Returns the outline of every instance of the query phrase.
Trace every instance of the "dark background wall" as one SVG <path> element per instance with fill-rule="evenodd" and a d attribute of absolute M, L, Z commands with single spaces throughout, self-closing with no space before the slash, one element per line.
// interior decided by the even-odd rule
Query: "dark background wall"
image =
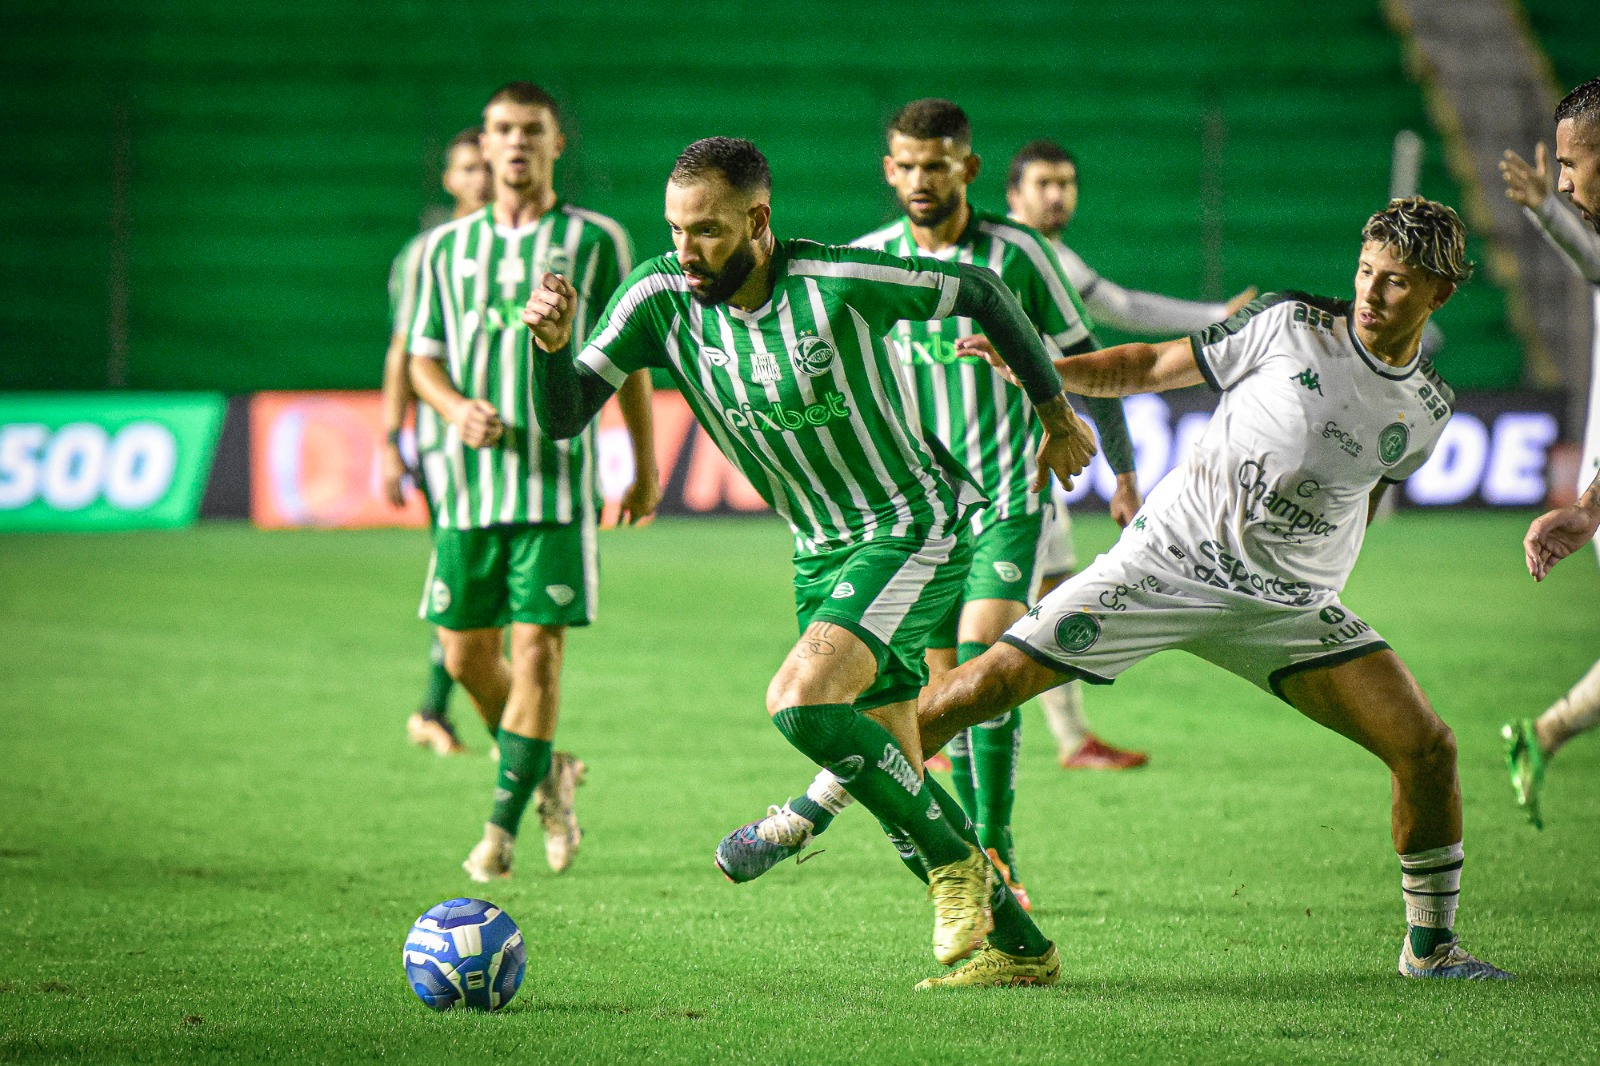
<path fill-rule="evenodd" d="M 659 191 L 671 159 L 688 140 L 718 132 L 752 137 L 771 157 L 779 233 L 846 241 L 893 214 L 879 171 L 882 123 L 901 102 L 922 95 L 949 95 L 969 109 L 986 164 L 975 198 L 1000 207 L 1005 161 L 1024 140 L 1058 137 L 1081 157 L 1084 205 L 1068 239 L 1097 267 L 1123 284 L 1215 299 L 1248 285 L 1348 294 L 1359 225 L 1386 197 L 1391 140 L 1399 128 L 1423 130 L 1429 147 L 1421 191 L 1455 204 L 1460 199 L 1426 124 L 1419 90 L 1402 76 L 1399 46 L 1371 0 L 1328 0 L 1302 18 L 1272 0 L 1152 0 L 1141 5 L 1021 2 L 1000 6 L 911 3 L 776 5 L 746 0 L 645 5 L 413 0 L 381 5 L 315 0 L 273 6 L 236 0 L 72 1 L 0 13 L 1 116 L 11 149 L 0 162 L 0 389 L 371 388 L 386 340 L 385 271 L 425 209 L 444 200 L 436 185 L 440 145 L 475 118 L 487 93 L 504 80 L 529 77 L 549 87 L 569 109 L 569 149 L 556 174 L 566 196 L 623 220 L 643 256 L 664 250 Z M 1439 317 L 1450 341 L 1441 366 L 1458 386 L 1514 386 L 1522 363 L 1497 290 L 1486 280 L 1468 287 Z"/>

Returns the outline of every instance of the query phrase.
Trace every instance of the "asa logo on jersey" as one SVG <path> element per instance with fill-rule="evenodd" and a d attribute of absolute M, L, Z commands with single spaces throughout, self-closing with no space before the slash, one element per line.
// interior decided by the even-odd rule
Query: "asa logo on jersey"
<path fill-rule="evenodd" d="M 1378 457 L 1384 466 L 1393 466 L 1404 456 L 1409 440 L 1409 429 L 1403 422 L 1394 422 L 1383 429 L 1378 437 Z"/>
<path fill-rule="evenodd" d="M 819 336 L 808 331 L 800 335 L 791 353 L 791 361 L 797 373 L 813 378 L 828 375 L 836 354 L 835 349 Z"/>

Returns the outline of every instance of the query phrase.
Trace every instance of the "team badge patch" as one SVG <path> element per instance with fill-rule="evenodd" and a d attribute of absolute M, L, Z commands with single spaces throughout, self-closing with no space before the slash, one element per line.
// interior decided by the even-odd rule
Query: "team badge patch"
<path fill-rule="evenodd" d="M 546 586 L 545 591 L 558 606 L 565 607 L 571 604 L 575 599 L 575 591 L 569 586 L 562 584 L 553 584 Z"/>
<path fill-rule="evenodd" d="M 728 354 L 719 348 L 707 346 L 701 349 L 701 353 L 704 359 L 713 366 L 720 368 L 726 367 L 730 360 Z"/>
<path fill-rule="evenodd" d="M 1001 580 L 1009 583 L 1013 583 L 1021 580 L 1023 576 L 1022 570 L 1014 563 L 1007 561 L 998 561 L 993 564 L 994 570 Z"/>
<path fill-rule="evenodd" d="M 843 599 L 851 597 L 855 594 L 855 590 L 852 584 L 847 581 L 838 583 L 831 594 L 831 599 Z"/>
<path fill-rule="evenodd" d="M 564 251 L 555 251 L 548 254 L 544 263 L 544 271 L 565 276 L 571 274 L 572 264 L 571 260 Z"/>
<path fill-rule="evenodd" d="M 435 579 L 431 586 L 429 594 L 431 610 L 438 615 L 448 611 L 452 601 L 450 590 L 441 580 Z"/>
<path fill-rule="evenodd" d="M 797 373 L 810 377 L 820 377 L 828 373 L 836 354 L 834 349 L 823 339 L 812 333 L 802 333 L 799 338 L 791 354 L 791 361 Z"/>
<path fill-rule="evenodd" d="M 1079 612 L 1066 616 L 1057 622 L 1055 629 L 1055 641 L 1067 653 L 1080 653 L 1088 650 L 1097 642 L 1101 632 L 1101 625 L 1096 617 L 1084 612 Z"/>
<path fill-rule="evenodd" d="M 1384 428 L 1378 437 L 1378 456 L 1384 466 L 1394 466 L 1404 454 L 1409 441 L 1409 430 L 1403 422 L 1395 422 Z"/>

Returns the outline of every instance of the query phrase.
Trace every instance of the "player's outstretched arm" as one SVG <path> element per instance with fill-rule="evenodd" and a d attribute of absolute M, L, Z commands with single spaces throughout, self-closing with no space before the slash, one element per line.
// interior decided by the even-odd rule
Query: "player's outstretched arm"
<path fill-rule="evenodd" d="M 1536 581 L 1542 581 L 1556 563 L 1589 543 L 1600 524 L 1600 474 L 1574 504 L 1547 512 L 1533 521 L 1524 539 L 1525 560 L 1530 573 Z"/>
<path fill-rule="evenodd" d="M 1185 338 L 1155 344 L 1131 343 L 1055 360 L 1055 366 L 1068 390 L 1082 395 L 1113 397 L 1164 391 L 1204 383 L 1190 340 Z"/>
<path fill-rule="evenodd" d="M 1051 472 L 1067 487 L 1098 450 L 1090 433 L 1067 401 L 1043 343 L 1014 296 L 994 273 L 984 268 L 963 264 L 957 266 L 961 284 L 952 310 L 954 314 L 972 318 L 980 327 L 1033 405 L 1046 432 L 1039 454 L 1039 472 L 1033 487 L 1038 492 L 1046 486 Z"/>

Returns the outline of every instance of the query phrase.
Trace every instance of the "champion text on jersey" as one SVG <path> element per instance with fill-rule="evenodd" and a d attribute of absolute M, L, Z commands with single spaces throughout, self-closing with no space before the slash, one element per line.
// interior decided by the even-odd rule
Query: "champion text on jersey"
<path fill-rule="evenodd" d="M 1272 531 L 1287 534 L 1329 535 L 1338 528 L 1338 523 L 1329 523 L 1322 514 L 1303 507 L 1288 496 L 1278 494 L 1266 482 L 1264 464 L 1259 460 L 1249 460 L 1239 466 L 1238 482 L 1245 490 L 1246 505 L 1252 513 L 1258 506 L 1282 522 L 1274 523 Z"/>

